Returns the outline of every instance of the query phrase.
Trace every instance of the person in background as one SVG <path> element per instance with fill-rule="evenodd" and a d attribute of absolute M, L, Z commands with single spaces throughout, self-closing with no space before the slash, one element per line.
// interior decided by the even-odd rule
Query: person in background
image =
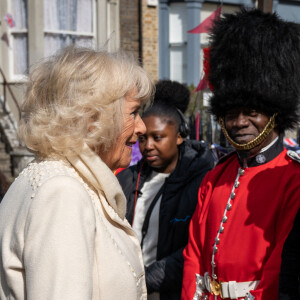
<path fill-rule="evenodd" d="M 119 167 L 127 167 L 131 159 L 131 147 L 137 140 L 139 135 L 145 133 L 145 126 L 139 115 L 140 107 L 152 97 L 154 85 L 144 70 L 129 56 L 124 53 L 111 53 L 82 48 L 70 47 L 38 64 L 30 73 L 27 90 L 22 106 L 22 116 L 19 128 L 19 134 L 29 149 L 35 153 L 37 159 L 28 165 L 10 187 L 0 206 L 0 299 L 62 299 L 66 300 L 101 299 L 147 299 L 144 268 L 140 246 L 135 234 L 125 218 L 126 198 L 113 172 Z"/>
<path fill-rule="evenodd" d="M 164 80 L 157 82 L 154 104 L 143 114 L 142 118 L 146 126 L 146 132 L 139 136 L 139 146 L 143 157 L 137 164 L 121 172 L 117 176 L 127 199 L 127 210 L 126 217 L 137 234 L 142 248 L 144 263 L 146 267 L 146 280 L 149 300 L 159 299 L 163 300 L 170 299 L 175 300 L 180 298 L 182 281 L 183 261 L 182 251 L 188 241 L 188 226 L 196 205 L 199 186 L 204 176 L 214 165 L 212 154 L 204 142 L 184 140 L 188 135 L 188 127 L 184 120 L 183 112 L 187 109 L 190 97 L 189 90 L 183 85 L 175 81 Z"/>
<path fill-rule="evenodd" d="M 258 10 L 243 10 L 232 14 L 226 14 L 216 22 L 212 28 L 209 52 L 206 52 L 207 77 L 213 89 L 210 105 L 211 112 L 219 121 L 225 136 L 236 150 L 220 160 L 216 167 L 204 179 L 199 190 L 198 205 L 190 224 L 189 241 L 184 251 L 184 274 L 182 294 L 182 300 L 201 299 L 226 299 L 265 300 L 278 299 L 278 288 L 281 254 L 284 242 L 292 228 L 294 220 L 300 205 L 300 159 L 297 153 L 284 149 L 282 139 L 284 131 L 295 127 L 299 121 L 300 75 L 300 32 L 299 25 L 281 20 L 276 14 L 264 13 Z"/>

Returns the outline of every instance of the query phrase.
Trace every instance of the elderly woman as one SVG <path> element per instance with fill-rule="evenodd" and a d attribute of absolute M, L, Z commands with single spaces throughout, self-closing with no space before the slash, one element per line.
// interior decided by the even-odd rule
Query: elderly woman
<path fill-rule="evenodd" d="M 0 270 L 1 274 L 0 299 L 56 299 L 60 300 L 113 299 L 147 299 L 143 262 L 139 242 L 125 217 L 126 200 L 121 188 L 113 172 L 119 167 L 127 167 L 131 159 L 131 146 L 136 142 L 139 135 L 145 133 L 145 126 L 138 113 L 141 106 L 149 100 L 153 92 L 153 84 L 145 71 L 126 55 L 118 53 L 97 52 L 89 49 L 80 49 L 72 47 L 38 65 L 31 74 L 22 108 L 23 114 L 19 129 L 20 136 L 36 156 L 36 160 L 28 165 L 22 172 L 9 189 L 0 206 Z"/>

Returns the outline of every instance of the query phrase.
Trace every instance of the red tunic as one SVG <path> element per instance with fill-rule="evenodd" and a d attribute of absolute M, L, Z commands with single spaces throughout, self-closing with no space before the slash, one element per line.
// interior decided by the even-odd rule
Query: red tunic
<path fill-rule="evenodd" d="M 259 284 L 251 294 L 258 300 L 267 300 L 278 299 L 278 284 L 282 250 L 283 244 L 292 227 L 294 219 L 300 205 L 300 164 L 289 157 L 284 149 L 278 156 L 265 164 L 245 169 L 244 175 L 239 175 L 239 187 L 233 188 L 240 166 L 236 155 L 233 155 L 210 171 L 203 180 L 199 190 L 198 205 L 190 224 L 189 241 L 184 251 L 184 272 L 182 296 L 182 300 L 192 300 L 195 293 L 196 287 L 196 273 L 203 276 L 206 271 L 212 276 L 212 254 L 214 245 L 218 248 L 214 256 L 215 267 L 214 271 L 219 281 L 224 282 L 232 281 L 241 282 L 260 280 Z M 223 223 L 223 233 L 219 233 L 219 244 L 215 244 L 216 239 L 228 200 L 231 194 L 233 189 L 236 196 L 230 199 L 231 209 L 226 211 L 227 221 Z M 209 299 L 216 299 L 210 293 Z"/>

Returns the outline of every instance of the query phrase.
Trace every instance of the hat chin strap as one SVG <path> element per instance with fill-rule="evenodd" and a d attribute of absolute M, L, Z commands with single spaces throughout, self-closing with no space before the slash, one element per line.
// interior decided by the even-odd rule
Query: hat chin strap
<path fill-rule="evenodd" d="M 266 138 L 273 130 L 275 126 L 275 118 L 277 114 L 276 112 L 269 120 L 268 122 L 261 133 L 255 138 L 249 142 L 244 144 L 239 144 L 233 141 L 226 130 L 223 118 L 219 117 L 219 122 L 221 126 L 221 128 L 226 138 L 233 147 L 237 150 L 249 150 L 254 148 L 263 142 Z"/>

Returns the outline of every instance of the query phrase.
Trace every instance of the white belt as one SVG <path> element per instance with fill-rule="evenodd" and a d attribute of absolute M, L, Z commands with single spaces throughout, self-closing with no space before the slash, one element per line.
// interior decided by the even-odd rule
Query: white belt
<path fill-rule="evenodd" d="M 237 298 L 246 297 L 245 299 L 250 300 L 255 299 L 248 291 L 255 289 L 259 283 L 259 280 L 254 281 L 242 282 L 231 281 L 227 282 L 219 282 L 212 280 L 208 272 L 206 272 L 203 277 L 196 273 L 196 294 L 201 295 L 202 293 L 207 291 L 215 295 L 219 295 L 222 298 L 239 299 Z M 193 299 L 197 299 L 196 297 Z"/>

